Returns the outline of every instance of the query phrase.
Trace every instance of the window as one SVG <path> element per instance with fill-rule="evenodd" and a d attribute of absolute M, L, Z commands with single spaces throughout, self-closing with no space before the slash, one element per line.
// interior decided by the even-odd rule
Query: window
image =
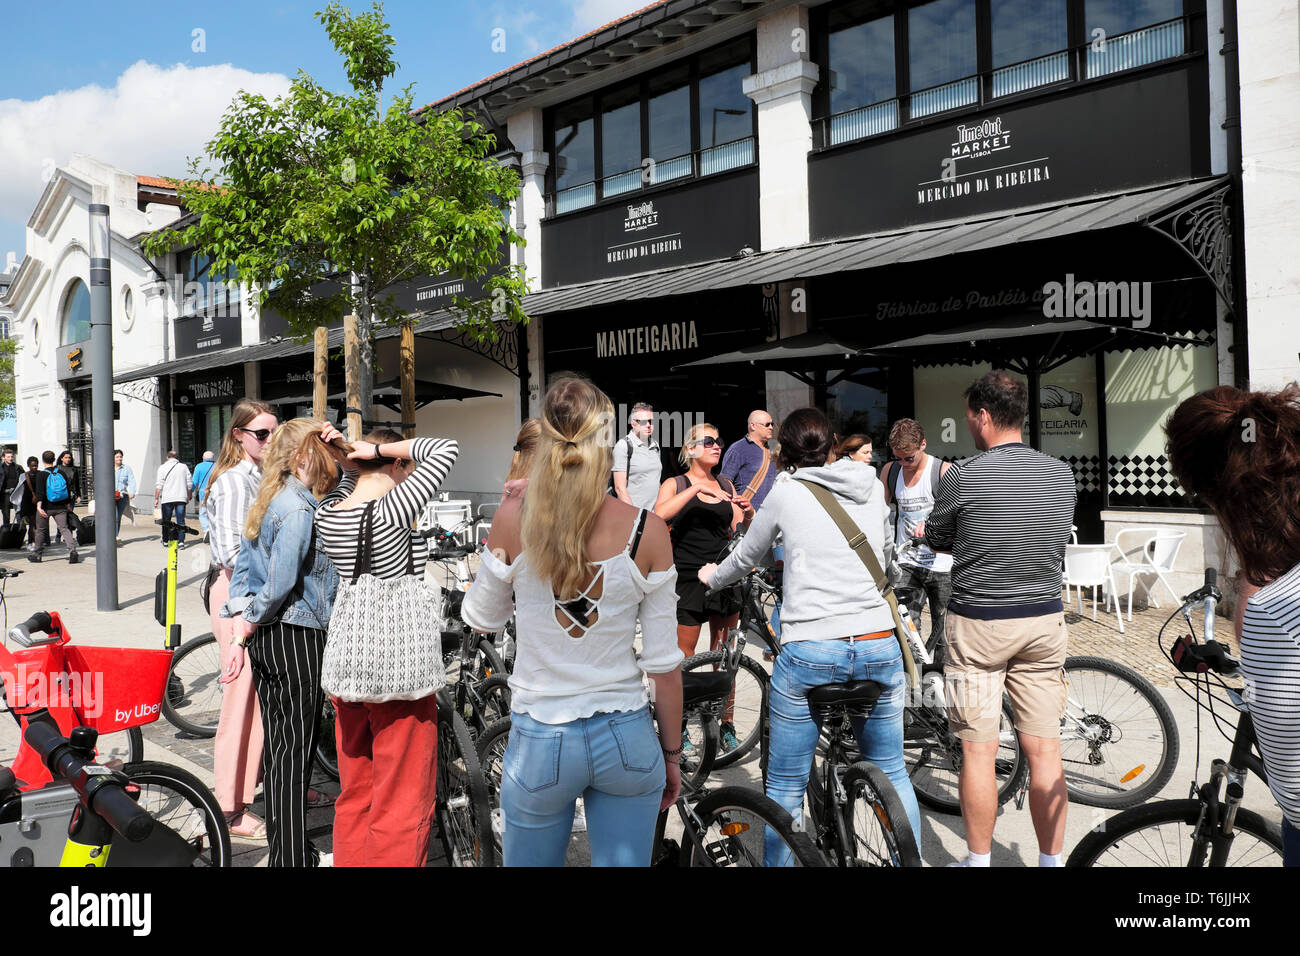
<path fill-rule="evenodd" d="M 700 57 L 698 138 L 701 150 L 700 173 L 706 175 L 739 167 L 754 162 L 753 121 L 753 102 L 743 93 L 743 82 L 752 72 L 748 39 Z"/>
<path fill-rule="evenodd" d="M 991 0 L 992 92 L 996 98 L 1069 78 L 1067 0 Z"/>
<path fill-rule="evenodd" d="M 898 128 L 897 86 L 895 56 L 894 17 L 885 17 L 835 29 L 833 19 L 828 37 L 830 132 L 831 145 Z"/>
<path fill-rule="evenodd" d="M 692 171 L 689 72 L 685 67 L 649 80 L 648 88 L 649 156 L 655 161 L 651 182 L 663 182 L 690 175 Z"/>
<path fill-rule="evenodd" d="M 10 336 L 10 329 L 9 318 L 6 316 L 0 315 L 0 339 L 7 340 Z"/>
<path fill-rule="evenodd" d="M 554 115 L 556 212 L 562 212 L 592 204 L 595 200 L 595 185 L 594 123 L 589 102 L 584 101 L 557 109 Z"/>
<path fill-rule="evenodd" d="M 640 188 L 641 183 L 641 131 L 640 126 L 641 106 L 638 87 L 631 87 L 620 91 L 604 94 L 601 99 L 602 189 L 602 196 L 609 197 Z"/>
<path fill-rule="evenodd" d="M 1184 25 L 1177 18 L 1182 15 L 1182 0 L 1085 0 L 1085 39 L 1090 44 L 1087 49 L 1087 75 L 1093 78 L 1181 55 L 1184 51 Z"/>
<path fill-rule="evenodd" d="M 908 10 L 908 35 L 910 90 L 910 117 L 920 117 L 974 103 L 978 100 L 977 55 L 975 12 L 975 0 L 936 0 Z"/>
<path fill-rule="evenodd" d="M 189 250 L 178 254 L 178 266 L 184 281 L 182 311 L 182 316 L 194 315 L 211 307 L 224 308 L 227 303 L 237 302 L 240 296 L 238 285 L 237 271 L 233 266 L 223 271 L 214 270 L 212 257 L 194 250 Z"/>
<path fill-rule="evenodd" d="M 85 341 L 91 338 L 90 317 L 90 298 L 86 285 L 79 279 L 75 279 L 65 294 L 62 309 L 60 345 L 65 345 Z"/>

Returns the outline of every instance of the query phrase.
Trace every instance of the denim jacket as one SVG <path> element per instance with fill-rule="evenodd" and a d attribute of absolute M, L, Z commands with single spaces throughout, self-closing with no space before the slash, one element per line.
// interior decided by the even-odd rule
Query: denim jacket
<path fill-rule="evenodd" d="M 295 477 L 290 476 L 281 491 L 273 498 L 262 521 L 257 541 L 245 540 L 237 558 L 230 585 L 230 598 L 221 611 L 223 618 L 241 614 L 246 621 L 256 624 L 268 624 L 277 620 L 289 624 L 320 629 L 327 628 L 338 584 L 337 569 L 326 553 L 314 528 L 314 516 L 319 503 L 307 488 Z"/>

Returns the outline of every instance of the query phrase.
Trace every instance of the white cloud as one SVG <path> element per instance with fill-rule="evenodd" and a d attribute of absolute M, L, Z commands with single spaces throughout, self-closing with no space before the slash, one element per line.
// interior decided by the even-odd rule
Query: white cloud
<path fill-rule="evenodd" d="M 185 175 L 188 158 L 203 155 L 205 143 L 216 133 L 221 116 L 239 89 L 272 97 L 286 93 L 290 79 L 280 74 L 258 74 L 227 65 L 194 67 L 179 64 L 165 68 L 141 60 L 124 70 L 111 89 L 94 84 L 32 100 L 0 99 L 0 170 L 0 222 L 8 232 L 25 225 L 54 167 L 66 164 L 73 152 L 81 152 L 139 175 Z"/>
<path fill-rule="evenodd" d="M 651 0 L 600 0 L 578 0 L 574 5 L 573 25 L 575 36 L 584 34 L 645 7 L 650 5 Z"/>

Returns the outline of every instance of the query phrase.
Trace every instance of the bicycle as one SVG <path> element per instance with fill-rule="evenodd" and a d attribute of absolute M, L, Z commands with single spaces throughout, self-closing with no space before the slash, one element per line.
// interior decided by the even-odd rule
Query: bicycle
<path fill-rule="evenodd" d="M 1222 596 L 1216 586 L 1217 570 L 1207 567 L 1203 586 L 1184 598 L 1184 602 L 1162 625 L 1156 641 L 1177 672 L 1178 682 L 1192 681 L 1197 689 L 1194 695 L 1178 684 L 1197 704 L 1197 761 L 1189 798 L 1163 800 L 1126 810 L 1106 821 L 1101 828 L 1084 837 L 1070 854 L 1066 866 L 1184 866 L 1189 868 L 1235 866 L 1281 866 L 1283 849 L 1280 826 L 1241 806 L 1246 778 L 1251 771 L 1267 784 L 1266 770 L 1258 750 L 1252 717 L 1239 689 L 1229 686 L 1223 678 L 1238 676 L 1241 664 L 1214 637 L 1214 611 Z M 1216 728 L 1231 742 L 1230 758 L 1212 760 L 1209 780 L 1198 786 L 1200 759 L 1200 712 L 1203 708 L 1214 718 Z M 1163 639 L 1166 628 L 1181 613 L 1190 631 L 1175 641 L 1166 653 Z M 1230 736 L 1214 706 L 1216 700 L 1238 711 L 1236 730 Z M 1199 604 L 1204 606 L 1202 641 L 1197 643 L 1191 613 Z M 1200 699 L 1204 688 L 1207 700 Z"/>
<path fill-rule="evenodd" d="M 841 734 L 832 734 L 819 770 L 820 801 L 814 800 L 812 816 L 815 828 L 814 842 L 828 858 L 834 858 L 840 867 L 872 866 L 895 867 L 921 867 L 921 861 L 917 841 L 900 797 L 885 773 L 876 765 L 864 760 L 853 760 Z M 845 683 L 827 684 L 810 689 L 807 696 L 809 708 L 822 726 L 833 727 L 850 722 L 850 717 L 868 718 L 884 687 L 876 681 L 864 680 Z"/>
<path fill-rule="evenodd" d="M 150 761 L 92 763 L 101 730 L 133 729 L 157 719 L 166 675 L 167 651 L 69 646 L 71 637 L 58 614 L 40 612 L 8 632 L 24 650 L 0 649 L 0 667 L 5 675 L 4 699 L 23 733 L 19 752 L 3 779 L 7 784 L 0 826 L 6 846 L 18 845 L 20 857 L 6 852 L 2 859 L 12 866 L 47 858 L 53 844 L 41 835 L 61 832 L 53 823 L 80 802 L 75 780 L 70 784 L 53 783 L 52 772 L 105 777 L 117 773 L 138 791 L 138 807 L 162 827 L 155 827 L 142 841 L 123 844 L 113 858 L 115 865 L 168 865 L 229 866 L 231 857 L 228 827 L 215 797 L 191 774 L 174 766 Z M 63 745 L 81 764 L 74 766 L 60 757 L 57 766 L 45 758 Z M 108 675 L 118 679 L 87 685 L 86 674 Z M 5 828 L 15 827 L 12 845 Z"/>
<path fill-rule="evenodd" d="M 492 832 L 492 813 L 488 788 L 472 737 L 464 720 L 443 687 L 436 694 L 438 718 L 435 813 L 439 826 L 439 836 L 451 865 L 459 867 L 489 867 L 497 865 L 499 856 Z"/>

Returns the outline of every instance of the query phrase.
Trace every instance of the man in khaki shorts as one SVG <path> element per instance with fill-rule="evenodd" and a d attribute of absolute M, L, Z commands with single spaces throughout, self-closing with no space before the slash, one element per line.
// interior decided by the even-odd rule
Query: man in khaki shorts
<path fill-rule="evenodd" d="M 1025 385 L 996 370 L 973 383 L 965 392 L 967 425 L 981 454 L 948 471 L 941 479 L 935 508 L 915 533 L 936 551 L 952 551 L 952 595 L 948 606 L 946 630 L 948 649 L 944 672 L 949 724 L 964 748 L 959 790 L 969 858 L 954 865 L 988 866 L 997 807 L 995 764 L 1004 686 L 1015 708 L 1017 732 L 1030 766 L 1030 809 L 1040 849 L 1040 866 L 1060 866 L 1067 802 L 1058 733 L 1067 695 L 1062 669 L 1066 655 L 1066 633 L 1061 596 L 1063 555 L 1073 520 L 1076 492 L 1072 470 L 1066 463 L 1029 448 L 1021 442 L 1028 397 Z"/>

